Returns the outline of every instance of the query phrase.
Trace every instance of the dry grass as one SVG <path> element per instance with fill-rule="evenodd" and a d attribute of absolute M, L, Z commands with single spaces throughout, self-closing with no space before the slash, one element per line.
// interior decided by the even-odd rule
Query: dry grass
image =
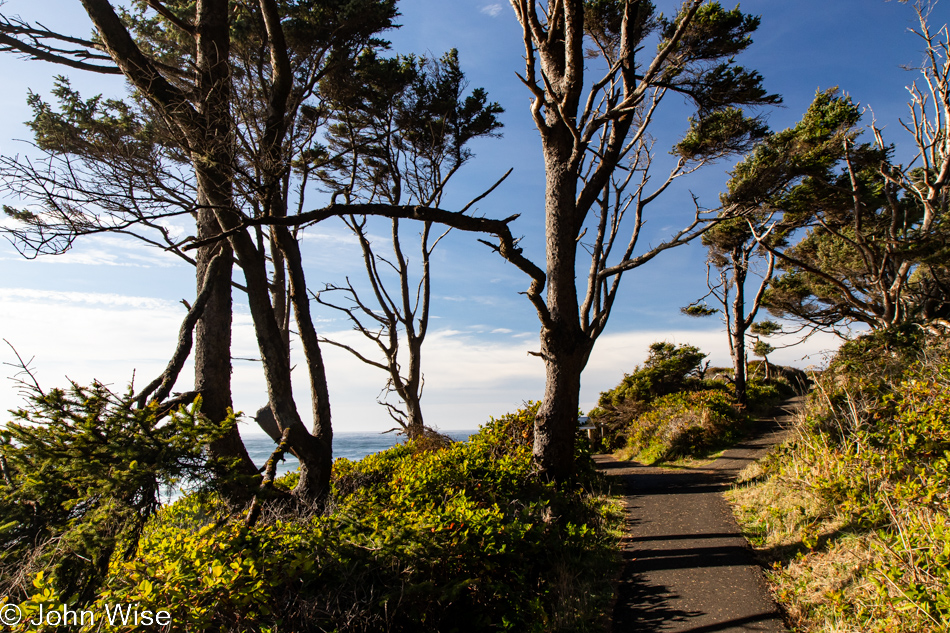
<path fill-rule="evenodd" d="M 842 466 L 830 450 L 820 460 L 813 454 L 806 464 L 795 452 L 786 451 L 773 458 L 782 462 L 781 473 L 767 465 L 753 464 L 740 475 L 740 482 L 727 495 L 737 520 L 756 551 L 773 594 L 785 612 L 794 633 L 934 633 L 950 631 L 950 623 L 937 620 L 908 593 L 908 583 L 929 584 L 931 592 L 947 590 L 938 586 L 939 580 L 924 574 L 914 557 L 925 553 L 888 545 L 878 530 L 856 527 L 851 524 L 851 516 L 824 502 L 814 489 L 802 484 L 819 471 L 829 475 Z M 898 510 L 894 520 L 904 523 L 904 530 L 918 533 L 930 526 L 930 549 L 938 552 L 950 546 L 932 520 L 918 514 L 931 514 L 922 508 L 905 507 Z M 902 568 L 905 577 L 889 581 L 884 569 Z"/>

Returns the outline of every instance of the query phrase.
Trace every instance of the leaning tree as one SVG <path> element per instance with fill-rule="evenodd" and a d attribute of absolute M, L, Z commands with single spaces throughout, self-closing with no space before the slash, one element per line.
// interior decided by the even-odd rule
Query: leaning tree
<path fill-rule="evenodd" d="M 514 218 L 491 220 L 465 215 L 471 204 L 454 213 L 430 205 L 438 201 L 447 178 L 437 183 L 436 196 L 426 200 L 378 200 L 351 188 L 340 204 L 335 194 L 328 208 L 301 213 L 307 175 L 347 162 L 319 145 L 332 99 L 319 99 L 327 87 L 338 90 L 355 80 L 354 65 L 382 43 L 374 35 L 391 25 L 395 4 L 385 0 L 343 0 L 329 3 L 261 1 L 250 5 L 208 0 L 197 3 L 149 1 L 132 5 L 137 12 L 118 11 L 106 0 L 84 0 L 84 7 L 96 27 L 96 38 L 87 40 L 50 32 L 16 19 L 4 19 L 0 44 L 11 50 L 70 66 L 124 75 L 134 89 L 134 104 L 83 102 L 64 85 L 61 91 L 69 116 L 50 116 L 53 110 L 36 102 L 45 129 L 65 133 L 72 154 L 59 163 L 66 181 L 49 181 L 44 175 L 15 181 L 33 183 L 18 192 L 37 195 L 45 213 L 11 208 L 10 213 L 29 226 L 21 235 L 42 249 L 58 243 L 68 246 L 76 235 L 111 230 L 139 233 L 142 227 L 154 229 L 183 258 L 195 250 L 203 299 L 192 307 L 203 309 L 196 335 L 197 376 L 212 366 L 222 378 L 230 374 L 230 253 L 237 254 L 264 368 L 270 410 L 281 439 L 281 448 L 294 452 L 301 464 L 296 496 L 307 502 L 321 501 L 329 489 L 332 432 L 326 372 L 309 306 L 310 299 L 296 230 L 327 218 L 365 214 L 438 223 L 466 231 L 488 232 L 499 236 L 498 250 L 517 263 L 523 260 L 507 226 Z M 471 98 L 456 94 L 451 107 L 466 114 L 452 121 L 468 127 L 443 135 L 459 166 L 468 140 L 493 129 L 494 106 L 475 93 Z M 308 371 L 314 420 L 312 432 L 304 426 L 292 394 L 288 320 L 293 313 Z M 392 143 L 396 136 L 445 117 L 429 105 L 401 121 L 400 129 L 366 139 L 360 153 L 374 155 L 365 147 Z M 194 214 L 199 228 L 196 235 L 172 244 L 161 220 L 180 214 Z M 151 388 L 164 395 L 181 365 L 177 359 Z M 77 163 L 95 175 L 116 175 L 120 178 L 75 178 Z M 296 210 L 289 204 L 293 173 L 298 177 Z M 193 198 L 173 195 L 179 182 L 193 189 Z M 92 218 L 77 198 L 107 213 Z M 38 171 L 11 161 L 11 169 L 35 176 Z M 224 293 L 219 313 L 210 291 Z M 229 381 L 217 390 L 230 402 Z M 74 104 L 81 104 L 79 121 L 71 120 Z M 50 147 L 51 161 L 59 160 L 60 147 Z M 418 174 L 427 168 L 415 162 L 407 167 Z M 187 354 L 188 345 L 179 345 L 175 358 Z M 111 147 L 113 162 L 99 160 Z M 235 431 L 232 455 L 241 446 Z M 83 136 L 91 119 L 95 133 Z M 242 463 L 253 473 L 245 452 Z M 185 322 L 194 325 L 194 309 Z M 95 151 L 85 142 L 94 136 Z M 168 173 L 171 181 L 156 184 Z M 217 266 L 202 265 L 204 257 Z M 183 330 L 182 343 L 191 335 Z"/>
<path fill-rule="evenodd" d="M 379 45 L 376 33 L 391 26 L 395 11 L 392 1 L 362 0 L 324 4 L 266 1 L 249 5 L 210 0 L 198 2 L 136 2 L 126 11 L 105 0 L 87 0 L 82 3 L 97 32 L 87 39 L 56 33 L 15 18 L 3 18 L 1 43 L 6 50 L 84 70 L 123 75 L 134 89 L 133 106 L 112 102 L 98 112 L 92 132 L 80 121 L 68 121 L 39 106 L 37 125 L 45 125 L 40 143 L 55 162 L 63 151 L 70 154 L 58 164 L 67 175 L 66 181 L 47 181 L 27 164 L 23 169 L 40 177 L 17 180 L 14 161 L 12 182 L 32 182 L 46 213 L 11 210 L 29 228 L 41 249 L 57 243 L 46 238 L 59 235 L 66 247 L 76 235 L 114 229 L 140 235 L 157 226 L 163 240 L 162 215 L 191 214 L 197 225 L 196 241 L 214 238 L 251 216 L 281 216 L 286 206 L 287 175 L 293 158 L 286 150 L 308 134 L 297 123 L 312 125 L 320 116 L 308 103 L 329 71 L 369 46 Z M 289 297 L 295 309 L 311 380 L 315 417 L 313 433 L 304 426 L 291 396 L 289 347 L 279 324 L 287 320 L 274 311 L 263 236 L 246 230 L 232 231 L 227 240 L 213 239 L 195 249 L 198 279 L 213 293 L 205 302 L 195 330 L 196 388 L 204 397 L 206 415 L 223 418 L 230 404 L 231 252 L 236 252 L 242 271 L 262 358 L 271 408 L 302 466 L 298 497 L 311 501 L 320 499 L 328 488 L 331 434 L 325 374 L 311 320 L 298 246 L 280 226 L 271 236 L 290 270 Z M 256 473 L 235 430 L 218 456 L 239 459 L 244 471 Z M 69 180 L 82 165 L 93 178 Z M 219 254 L 227 265 L 209 266 Z M 89 208 L 104 209 L 106 214 L 93 217 Z M 95 175 L 115 175 L 118 179 L 96 179 Z M 180 243 L 171 247 L 188 258 Z M 185 194 L 172 195 L 182 182 Z"/>
<path fill-rule="evenodd" d="M 846 144 L 852 143 L 858 132 L 855 126 L 860 118 L 859 109 L 849 98 L 832 89 L 818 93 L 800 122 L 787 129 L 767 136 L 734 168 L 726 191 L 720 197 L 732 215 L 708 230 L 701 239 L 707 250 L 707 295 L 682 310 L 689 316 L 704 316 L 722 312 L 728 335 L 729 348 L 734 368 L 734 382 L 737 399 L 744 404 L 746 397 L 747 336 L 755 321 L 775 269 L 775 251 L 787 246 L 788 238 L 798 227 L 792 216 L 784 217 L 778 210 L 779 201 L 793 188 L 806 181 L 825 177 L 833 166 L 844 156 Z M 717 306 L 709 307 L 706 303 L 707 297 L 713 297 Z M 759 277 L 753 268 L 760 263 L 764 269 Z M 764 341 L 759 341 L 759 352 L 766 349 Z M 718 272 L 718 281 L 713 281 L 712 270 Z"/>
<path fill-rule="evenodd" d="M 902 149 L 910 160 L 898 162 L 896 148 L 885 141 L 883 130 L 874 122 L 867 128 L 872 140 L 863 144 L 852 138 L 843 139 L 836 164 L 782 192 L 771 201 L 776 222 L 800 226 L 804 235 L 790 248 L 775 248 L 764 238 L 760 243 L 775 254 L 781 272 L 763 298 L 770 311 L 778 316 L 791 317 L 813 327 L 831 329 L 857 322 L 878 329 L 910 322 L 945 322 L 950 315 L 950 270 L 947 266 L 947 221 L 950 208 L 950 39 L 946 25 L 934 30 L 928 23 L 928 15 L 921 5 L 916 6 L 920 28 L 913 31 L 923 45 L 924 56 L 917 79 L 909 86 L 908 117 L 900 122 L 908 142 Z"/>

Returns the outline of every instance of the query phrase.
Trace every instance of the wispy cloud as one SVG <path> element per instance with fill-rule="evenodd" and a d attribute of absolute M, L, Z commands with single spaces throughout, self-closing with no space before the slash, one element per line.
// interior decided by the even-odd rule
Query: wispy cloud
<path fill-rule="evenodd" d="M 41 302 L 51 304 L 66 304 L 90 306 L 98 305 L 113 308 L 132 308 L 152 310 L 174 310 L 178 305 L 174 302 L 155 298 L 102 293 L 89 293 L 65 291 L 55 291 L 21 288 L 0 288 L 0 300 L 5 303 L 15 301 Z"/>
<path fill-rule="evenodd" d="M 189 265 L 177 256 L 131 237 L 103 235 L 85 237 L 64 254 L 40 256 L 36 259 L 37 263 L 145 268 L 168 268 Z M 12 255 L 0 259 L 9 261 L 17 257 Z"/>
<path fill-rule="evenodd" d="M 487 15 L 491 17 L 496 17 L 502 12 L 503 8 L 502 4 L 498 3 L 493 4 L 485 5 L 480 9 L 480 12 Z"/>

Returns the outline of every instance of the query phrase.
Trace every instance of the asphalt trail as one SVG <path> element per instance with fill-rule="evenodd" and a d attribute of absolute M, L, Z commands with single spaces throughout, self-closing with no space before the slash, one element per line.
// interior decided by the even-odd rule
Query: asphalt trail
<path fill-rule="evenodd" d="M 761 420 L 754 436 L 725 452 L 721 458 L 701 468 L 676 470 L 647 467 L 631 462 L 616 462 L 609 456 L 595 456 L 601 470 L 622 480 L 625 490 L 627 532 L 622 542 L 624 560 L 613 617 L 612 633 L 628 633 L 646 631 L 690 633 L 786 632 L 781 613 L 769 594 L 760 568 L 755 564 L 751 548 L 741 533 L 723 493 L 743 468 L 758 459 L 783 438 L 790 414 L 802 401 L 798 398 L 786 402 L 778 417 Z"/>

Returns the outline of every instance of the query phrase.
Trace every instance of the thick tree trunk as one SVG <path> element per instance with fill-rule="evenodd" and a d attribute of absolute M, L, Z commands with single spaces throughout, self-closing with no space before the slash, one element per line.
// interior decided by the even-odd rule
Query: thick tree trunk
<path fill-rule="evenodd" d="M 570 338 L 552 331 L 543 333 L 542 353 L 545 358 L 546 379 L 544 397 L 535 420 L 533 456 L 536 469 L 542 477 L 557 482 L 569 481 L 574 473 L 574 454 L 577 426 L 581 374 L 586 363 L 587 354 Z"/>
<path fill-rule="evenodd" d="M 736 392 L 737 401 L 741 404 L 745 404 L 747 400 L 747 356 L 745 346 L 744 328 L 743 330 L 740 325 L 734 325 L 734 331 L 730 334 L 733 339 L 734 384 Z"/>
<path fill-rule="evenodd" d="M 544 137 L 546 180 L 546 237 L 547 289 L 546 302 L 550 321 L 541 327 L 541 353 L 546 369 L 546 381 L 544 397 L 536 417 L 533 456 L 535 467 L 542 477 L 559 482 L 568 481 L 574 473 L 574 449 L 579 401 L 580 377 L 590 350 L 579 323 L 579 307 L 575 279 L 575 268 L 577 224 L 575 202 L 577 178 L 570 168 L 569 158 L 574 140 L 567 130 L 552 119 L 553 126 Z"/>
<path fill-rule="evenodd" d="M 232 405 L 231 394 L 231 324 L 232 314 L 231 275 L 232 265 L 223 266 L 216 279 L 207 281 L 213 284 L 210 297 L 195 328 L 194 362 L 195 366 L 195 389 L 202 393 L 202 413 L 214 421 L 225 420 Z M 246 450 L 236 425 L 227 435 L 209 445 L 209 454 L 212 459 L 236 460 L 236 474 L 254 476 L 258 472 Z M 221 242 L 214 246 L 200 249 L 197 255 L 197 278 L 200 284 L 204 278 L 210 258 L 217 252 L 223 249 L 230 263 L 231 249 L 227 243 Z M 212 211 L 201 211 L 198 215 L 198 239 L 219 234 L 220 230 Z"/>
<path fill-rule="evenodd" d="M 399 393 L 406 405 L 406 412 L 408 416 L 407 425 L 408 423 L 407 434 L 410 439 L 422 437 L 425 432 L 425 427 L 421 402 L 422 380 L 421 359 L 423 338 L 411 334 L 407 343 L 409 351 L 409 365 L 408 378 L 405 382 L 404 387 Z M 426 296 L 424 310 L 428 311 L 428 296 Z"/>
<path fill-rule="evenodd" d="M 192 159 L 198 190 L 198 237 L 217 235 L 220 231 L 217 213 L 231 213 L 233 163 L 231 141 L 229 58 L 230 37 L 227 0 L 199 0 L 196 9 L 197 52 L 196 57 L 198 93 L 203 97 L 197 105 L 203 136 L 198 147 L 193 148 Z M 215 281 L 214 292 L 197 327 L 195 348 L 196 388 L 203 392 L 203 412 L 214 420 L 224 419 L 231 404 L 231 266 L 226 266 Z M 257 475 L 257 470 L 247 453 L 236 427 L 226 436 L 210 446 L 211 457 L 237 460 L 237 473 L 243 475 Z M 226 243 L 199 249 L 197 276 L 200 283 L 205 273 L 205 268 L 213 253 L 209 249 L 230 249 Z"/>
<path fill-rule="evenodd" d="M 408 384 L 405 390 L 399 395 L 405 403 L 407 419 L 405 431 L 409 439 L 416 439 L 425 436 L 425 428 L 420 395 L 419 397 L 418 388 Z"/>

